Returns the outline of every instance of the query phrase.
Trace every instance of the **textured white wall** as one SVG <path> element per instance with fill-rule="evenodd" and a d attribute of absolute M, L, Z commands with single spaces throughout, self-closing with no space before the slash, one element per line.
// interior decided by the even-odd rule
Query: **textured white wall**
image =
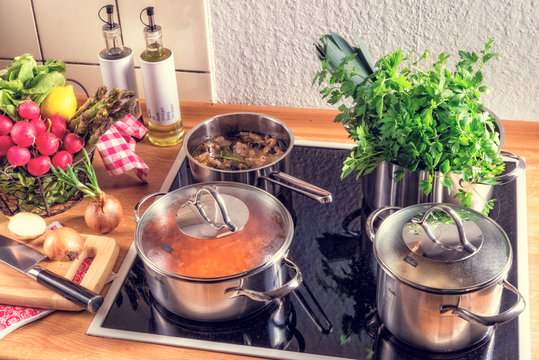
<path fill-rule="evenodd" d="M 428 48 L 434 56 L 443 51 L 453 55 L 453 65 L 460 50 L 480 52 L 489 37 L 494 37 L 493 49 L 501 55 L 484 66 L 484 82 L 492 91 L 482 97 L 482 102 L 503 119 L 539 121 L 537 101 L 539 94 L 538 6 L 536 0 L 448 0 L 444 1 L 426 0 L 306 0 L 302 1 L 268 0 L 257 1 L 241 0 L 209 0 L 211 49 L 213 58 L 212 72 L 216 102 L 278 106 L 321 108 L 332 108 L 320 96 L 318 87 L 311 85 L 313 76 L 320 67 L 313 45 L 321 35 L 333 30 L 352 42 L 354 33 L 363 38 L 375 59 L 400 47 L 405 52 L 413 51 L 418 55 Z"/>

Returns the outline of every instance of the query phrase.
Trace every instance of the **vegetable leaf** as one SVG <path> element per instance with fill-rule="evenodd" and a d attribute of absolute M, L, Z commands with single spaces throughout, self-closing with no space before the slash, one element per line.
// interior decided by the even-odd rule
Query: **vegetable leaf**
<path fill-rule="evenodd" d="M 404 55 L 401 48 L 381 57 L 376 63 L 370 75 L 361 65 L 362 53 L 366 48 L 363 43 L 356 47 L 348 46 L 342 37 L 334 33 L 322 37 L 322 43 L 316 46 L 318 53 L 328 55 L 322 60 L 322 68 L 314 77 L 313 83 L 324 88 L 320 91 L 330 104 L 338 104 L 339 113 L 334 121 L 343 123 L 357 145 L 344 162 L 341 178 L 356 172 L 358 177 L 374 170 L 380 163 L 389 162 L 400 166 L 404 169 L 396 175 L 395 181 L 400 180 L 407 171 L 426 171 L 430 177 L 419 184 L 419 188 L 427 194 L 432 190 L 433 178 L 443 177 L 442 184 L 450 191 L 454 185 L 449 175 L 456 174 L 463 180 L 472 184 L 481 183 L 496 183 L 495 177 L 503 171 L 503 161 L 500 155 L 499 135 L 496 131 L 493 118 L 482 110 L 483 106 L 479 101 L 481 94 L 490 90 L 483 83 L 483 65 L 498 55 L 490 51 L 493 39 L 488 40 L 481 52 L 458 51 L 460 59 L 454 70 L 447 69 L 446 61 L 451 56 L 444 52 L 438 55 L 434 64 L 429 63 L 430 52 L 425 50 L 418 60 L 412 59 L 412 54 Z M 471 205 L 471 192 L 460 189 L 456 196 L 466 206 Z"/>
<path fill-rule="evenodd" d="M 37 65 L 31 54 L 25 54 L 14 58 L 14 59 L 6 69 L 0 71 L 0 112 L 8 115 L 12 120 L 17 121 L 21 120 L 16 111 L 19 104 L 27 99 L 31 99 L 39 105 L 54 87 L 64 86 L 66 80 L 63 74 L 66 70 L 64 61 L 48 60 L 42 65 Z"/>

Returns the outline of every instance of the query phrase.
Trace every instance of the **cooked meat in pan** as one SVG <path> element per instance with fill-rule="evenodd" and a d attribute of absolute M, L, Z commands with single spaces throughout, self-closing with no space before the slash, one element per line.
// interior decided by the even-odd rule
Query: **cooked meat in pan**
<path fill-rule="evenodd" d="M 240 131 L 242 132 L 215 137 L 204 142 L 196 147 L 192 154 L 193 158 L 201 164 L 210 167 L 225 170 L 247 170 L 262 167 L 275 161 L 282 157 L 287 147 L 282 140 L 276 139 L 268 135 L 264 135 L 253 132 Z"/>

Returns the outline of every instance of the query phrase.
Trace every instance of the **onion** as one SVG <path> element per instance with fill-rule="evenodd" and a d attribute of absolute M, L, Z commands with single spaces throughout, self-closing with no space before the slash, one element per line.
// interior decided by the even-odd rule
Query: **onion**
<path fill-rule="evenodd" d="M 20 212 L 15 215 L 9 219 L 8 226 L 8 230 L 15 234 L 18 238 L 26 240 L 32 239 L 36 238 L 44 233 L 46 229 L 46 223 L 44 219 L 38 215 L 34 213 L 28 212 Z"/>
<path fill-rule="evenodd" d="M 71 165 L 67 165 L 66 169 L 51 167 L 51 171 L 63 182 L 75 187 L 85 194 L 86 197 L 91 197 L 93 201 L 90 202 L 85 210 L 84 218 L 87 225 L 92 230 L 102 233 L 106 233 L 111 231 L 118 226 L 123 216 L 123 211 L 121 203 L 113 195 L 108 195 L 100 189 L 95 172 L 90 159 L 85 149 L 83 147 L 84 159 L 84 169 L 82 170 L 88 177 L 88 183 L 82 183 L 75 173 Z"/>
<path fill-rule="evenodd" d="M 54 230 L 47 230 L 44 235 L 43 252 L 50 260 L 67 261 L 71 261 L 78 257 L 82 251 L 84 246 L 84 241 L 78 232 L 72 228 L 68 227 L 61 227 Z"/>
<path fill-rule="evenodd" d="M 108 195 L 103 192 L 100 192 L 95 200 L 89 203 L 85 210 L 84 217 L 86 223 L 89 228 L 100 233 L 108 233 L 118 226 L 123 215 L 123 209 L 121 204 L 117 198 L 112 195 Z"/>

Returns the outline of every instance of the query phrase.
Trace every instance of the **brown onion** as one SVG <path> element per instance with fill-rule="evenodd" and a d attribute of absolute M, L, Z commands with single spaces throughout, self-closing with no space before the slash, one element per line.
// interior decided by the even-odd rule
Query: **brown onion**
<path fill-rule="evenodd" d="M 54 230 L 47 230 L 44 235 L 43 252 L 50 260 L 67 261 L 71 261 L 78 257 L 84 246 L 84 241 L 76 230 L 68 227 L 61 227 Z"/>
<path fill-rule="evenodd" d="M 101 191 L 96 198 L 88 204 L 85 210 L 84 217 L 86 223 L 89 228 L 100 233 L 108 233 L 118 226 L 123 215 L 123 209 L 121 204 L 117 198 L 112 195 L 108 195 Z"/>

